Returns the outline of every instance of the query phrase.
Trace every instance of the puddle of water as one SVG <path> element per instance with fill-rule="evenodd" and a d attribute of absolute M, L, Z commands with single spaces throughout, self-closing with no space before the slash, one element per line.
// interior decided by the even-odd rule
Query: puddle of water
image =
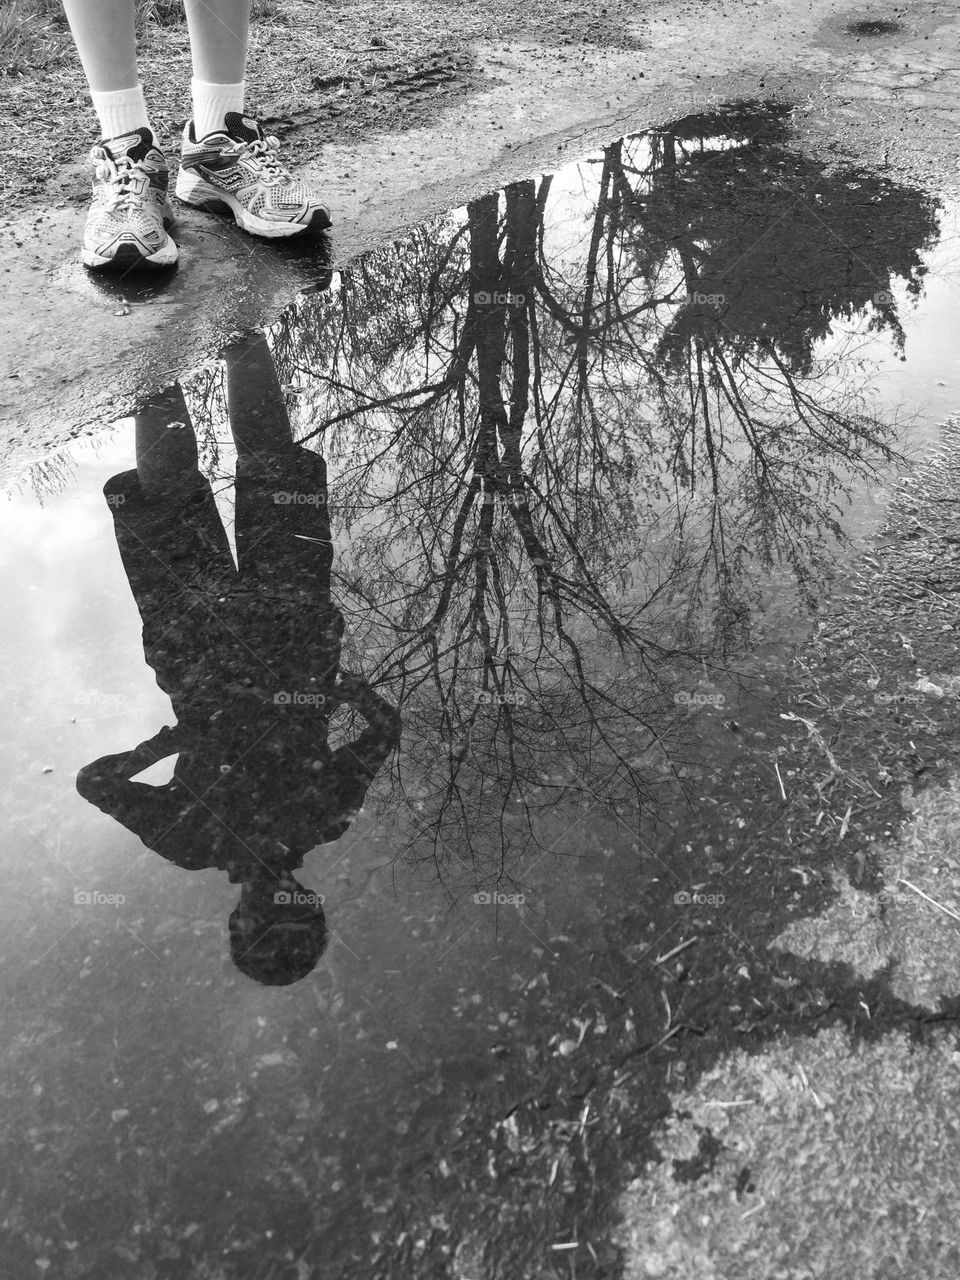
<path fill-rule="evenodd" d="M 4 749 L 4 960 L 6 1143 L 17 1220 L 5 1273 L 61 1276 L 548 1276 L 572 1253 L 582 1276 L 614 1265 L 609 1233 L 577 1225 L 613 1212 L 621 1122 L 596 1099 L 647 1066 L 663 1081 L 664 966 L 680 964 L 693 927 L 675 893 L 716 896 L 724 849 L 685 843 L 691 820 L 729 804 L 729 720 L 755 720 L 762 656 L 789 651 L 811 627 L 817 598 L 879 526 L 901 454 L 923 449 L 960 398 L 954 363 L 957 213 L 870 171 L 827 170 L 790 148 L 787 112 L 746 105 L 617 142 L 561 173 L 514 184 L 353 263 L 262 334 L 235 345 L 137 415 L 36 468 L 0 509 L 9 608 L 2 619 L 9 729 Z"/>

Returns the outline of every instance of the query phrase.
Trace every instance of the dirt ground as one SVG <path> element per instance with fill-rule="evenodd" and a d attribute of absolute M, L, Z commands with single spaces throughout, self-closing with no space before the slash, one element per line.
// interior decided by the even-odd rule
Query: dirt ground
<path fill-rule="evenodd" d="M 283 4 L 276 18 L 256 25 L 250 74 L 251 104 L 267 118 L 329 198 L 335 219 L 333 253 L 340 262 L 469 197 L 577 157 L 604 140 L 732 98 L 768 95 L 794 103 L 804 145 L 891 165 L 902 176 L 939 188 L 956 182 L 957 17 L 943 0 L 913 6 L 873 5 L 868 16 L 894 28 L 884 35 L 856 35 L 846 29 L 865 14 L 828 0 L 798 8 L 784 0 L 655 5 L 538 3 L 509 15 L 493 4 L 477 7 L 354 4 L 333 10 L 305 3 Z M 77 263 L 77 240 L 87 184 L 83 155 L 93 135 L 78 66 L 70 47 L 40 78 L 11 74 L 0 88 L 0 104 L 18 140 L 3 156 L 6 212 L 0 232 L 8 297 L 0 338 L 7 370 L 0 399 L 0 476 L 9 475 L 55 442 L 126 414 L 134 401 L 181 367 L 215 351 L 232 334 L 269 318 L 323 270 L 331 251 L 327 241 L 279 249 L 257 243 L 210 215 L 185 210 L 176 227 L 182 263 L 170 282 L 92 281 Z M 145 43 L 143 73 L 152 109 L 170 143 L 184 113 L 189 54 L 183 28 L 151 32 Z"/>

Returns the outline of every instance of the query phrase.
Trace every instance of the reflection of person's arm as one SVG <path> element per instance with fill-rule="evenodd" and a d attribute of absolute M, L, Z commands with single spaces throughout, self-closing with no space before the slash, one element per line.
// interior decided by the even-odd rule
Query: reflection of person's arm
<path fill-rule="evenodd" d="M 347 673 L 342 673 L 335 686 L 338 702 L 355 707 L 368 723 L 358 739 L 340 748 L 332 754 L 331 765 L 347 772 L 366 772 L 371 779 L 399 741 L 401 730 L 401 720 L 398 710 L 373 691 L 367 683 Z"/>
<path fill-rule="evenodd" d="M 176 730 L 165 727 L 152 738 L 142 743 L 132 751 L 106 755 L 83 767 L 78 773 L 76 785 L 81 796 L 109 815 L 115 817 L 131 830 L 137 830 L 145 825 L 143 819 L 160 808 L 167 808 L 170 802 L 168 797 L 157 788 L 148 784 L 132 782 L 130 778 L 178 749 Z M 128 822 L 125 813 L 132 819 Z"/>

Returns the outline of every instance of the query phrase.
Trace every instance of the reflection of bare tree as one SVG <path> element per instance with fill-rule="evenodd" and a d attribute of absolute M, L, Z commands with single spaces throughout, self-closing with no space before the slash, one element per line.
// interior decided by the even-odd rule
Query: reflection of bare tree
<path fill-rule="evenodd" d="M 682 302 L 656 343 L 654 356 L 665 376 L 658 381 L 662 420 L 675 422 L 677 470 L 693 480 L 697 447 L 705 457 L 714 493 L 722 488 L 717 469 L 730 447 L 730 427 L 748 443 L 748 463 L 738 470 L 737 512 L 751 515 L 746 532 L 751 555 L 788 554 L 799 571 L 805 558 L 804 549 L 782 535 L 828 514 L 827 498 L 838 493 L 839 477 L 828 475 L 839 463 L 863 463 L 863 453 L 885 454 L 884 434 L 837 384 L 851 377 L 855 342 L 829 354 L 818 352 L 836 323 L 867 313 L 867 332 L 889 329 L 897 350 L 902 350 L 903 334 L 890 286 L 897 275 L 916 297 L 925 271 L 917 248 L 930 245 L 936 230 L 935 203 L 852 166 L 830 176 L 820 164 L 784 146 L 786 107 L 772 117 L 741 106 L 725 116 L 691 117 L 655 135 L 648 164 L 638 164 L 629 145 L 617 144 L 608 152 L 611 185 L 630 246 L 652 290 L 664 285 L 664 264 L 674 262 L 672 283 Z M 769 133 L 764 149 L 732 145 L 719 132 L 747 140 L 763 129 Z M 636 178 L 647 178 L 641 199 Z M 823 456 L 833 459 L 834 468 L 824 469 Z"/>
<path fill-rule="evenodd" d="M 671 694 L 691 685 L 690 662 L 743 642 L 761 565 L 784 560 L 802 585 L 852 476 L 888 453 L 888 434 L 868 413 L 849 366 L 865 325 L 903 339 L 889 285 L 899 275 L 916 294 L 923 274 L 916 247 L 930 241 L 936 225 L 930 202 L 860 171 L 830 174 L 787 148 L 781 112 L 763 149 L 751 145 L 761 118 L 742 110 L 700 118 L 616 144 L 578 171 L 586 190 L 578 193 L 561 177 L 522 182 L 355 264 L 332 293 L 287 313 L 271 332 L 274 351 L 304 440 L 321 436 L 338 479 L 330 497 L 352 534 L 339 586 L 371 678 L 397 686 L 411 743 L 396 782 L 438 864 L 457 846 L 494 855 L 494 873 L 535 838 L 539 815 L 552 804 L 585 802 L 635 814 L 681 742 Z"/>
<path fill-rule="evenodd" d="M 75 474 L 75 464 L 69 455 L 61 453 L 51 455 L 35 463 L 28 474 L 27 482 L 31 491 L 42 505 L 45 498 L 58 494 L 64 491 Z M 17 490 L 23 492 L 24 485 L 16 485 Z"/>

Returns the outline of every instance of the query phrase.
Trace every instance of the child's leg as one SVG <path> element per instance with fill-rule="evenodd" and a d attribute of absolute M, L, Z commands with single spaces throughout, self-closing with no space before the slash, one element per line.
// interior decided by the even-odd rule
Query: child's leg
<path fill-rule="evenodd" d="M 101 143 L 89 153 L 94 166 L 92 199 L 83 234 L 81 258 L 86 267 L 128 270 L 138 267 L 170 267 L 177 261 L 178 249 L 164 227 L 172 217 L 167 199 L 169 178 L 168 167 L 147 114 L 136 63 L 135 0 L 64 0 L 64 7 L 100 123 Z"/>
<path fill-rule="evenodd" d="M 185 0 L 185 8 L 190 35 L 193 70 L 192 92 L 195 136 L 198 140 L 210 134 L 224 130 L 226 113 L 234 111 L 242 114 L 244 107 L 244 74 L 246 61 L 251 0 Z"/>
<path fill-rule="evenodd" d="M 310 227 L 321 229 L 330 226 L 330 214 L 308 184 L 290 174 L 278 158 L 279 143 L 244 112 L 244 76 L 251 0 L 185 0 L 193 60 L 193 118 L 184 133 L 175 195 L 186 204 L 211 209 L 227 207 L 240 227 L 252 234 L 274 239 L 302 234 Z"/>
<path fill-rule="evenodd" d="M 100 121 L 101 136 L 108 139 L 127 134 L 141 127 L 151 128 L 138 78 L 136 54 L 134 0 L 64 0 L 64 9 Z"/>

